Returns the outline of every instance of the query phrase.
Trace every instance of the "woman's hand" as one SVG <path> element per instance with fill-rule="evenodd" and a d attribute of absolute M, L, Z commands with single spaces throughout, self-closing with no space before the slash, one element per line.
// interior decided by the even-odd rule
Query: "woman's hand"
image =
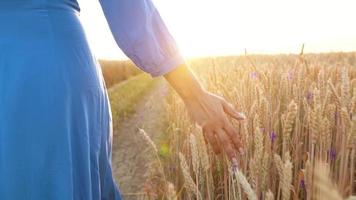
<path fill-rule="evenodd" d="M 215 153 L 219 154 L 223 149 L 235 166 L 237 165 L 236 152 L 242 152 L 242 145 L 237 132 L 232 125 L 228 118 L 230 116 L 237 120 L 242 120 L 246 117 L 241 113 L 237 112 L 232 106 L 221 97 L 206 91 L 202 88 L 197 80 L 187 67 L 184 65 L 165 75 L 165 77 L 182 98 L 193 121 L 202 127 L 205 138 L 211 145 Z"/>
<path fill-rule="evenodd" d="M 234 164 L 236 164 L 236 152 L 242 153 L 242 145 L 237 132 L 232 125 L 227 116 L 231 116 L 233 118 L 237 120 L 241 120 L 246 119 L 244 115 L 235 111 L 233 107 L 227 102 L 222 98 L 214 94 L 207 92 L 203 92 L 194 100 L 184 100 L 192 120 L 202 127 L 204 135 L 206 139 L 211 145 L 215 153 L 219 154 L 223 149 Z"/>

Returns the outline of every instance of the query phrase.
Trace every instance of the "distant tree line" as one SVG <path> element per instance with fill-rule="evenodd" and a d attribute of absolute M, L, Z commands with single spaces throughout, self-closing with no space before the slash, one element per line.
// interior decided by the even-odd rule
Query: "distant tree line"
<path fill-rule="evenodd" d="M 99 62 L 101 66 L 106 85 L 109 88 L 116 84 L 129 78 L 130 77 L 134 76 L 141 73 L 141 71 L 130 61 L 107 60 L 106 60 L 99 60 Z"/>

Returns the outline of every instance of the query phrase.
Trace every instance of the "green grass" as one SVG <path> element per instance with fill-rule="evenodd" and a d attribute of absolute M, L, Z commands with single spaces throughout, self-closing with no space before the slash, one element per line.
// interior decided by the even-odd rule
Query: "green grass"
<path fill-rule="evenodd" d="M 114 128 L 118 126 L 122 120 L 128 117 L 135 112 L 135 106 L 139 101 L 155 84 L 157 80 L 152 78 L 146 74 L 142 74 L 136 76 L 129 79 L 124 82 L 115 85 L 108 90 L 111 107 L 113 120 L 114 124 Z"/>

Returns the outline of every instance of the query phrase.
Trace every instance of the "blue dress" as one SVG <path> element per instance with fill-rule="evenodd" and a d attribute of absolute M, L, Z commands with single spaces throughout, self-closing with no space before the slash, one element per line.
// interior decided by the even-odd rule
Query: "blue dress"
<path fill-rule="evenodd" d="M 0 0 L 0 200 L 116 200 L 121 199 L 119 190 L 113 178 L 111 166 L 112 121 L 106 88 L 99 65 L 89 46 L 80 21 L 80 9 L 76 0 Z M 175 43 L 150 0 L 99 0 L 115 40 L 129 58 L 133 60 L 138 67 L 155 77 L 166 73 L 184 62 Z"/>

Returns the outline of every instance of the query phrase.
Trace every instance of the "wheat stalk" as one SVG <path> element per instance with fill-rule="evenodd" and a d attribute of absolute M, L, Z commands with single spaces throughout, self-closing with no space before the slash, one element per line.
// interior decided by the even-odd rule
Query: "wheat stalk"
<path fill-rule="evenodd" d="M 345 67 L 343 67 L 341 71 L 341 98 L 342 104 L 345 108 L 347 106 L 349 101 L 350 95 L 350 85 L 348 75 L 347 68 Z"/>
<path fill-rule="evenodd" d="M 314 186 L 315 198 L 317 200 L 322 200 L 326 199 L 331 200 L 341 200 L 343 199 L 339 192 L 337 190 L 332 183 L 329 177 L 329 171 L 326 163 L 317 162 L 316 165 L 314 172 L 315 180 Z"/>
<path fill-rule="evenodd" d="M 293 166 L 290 160 L 286 160 L 282 168 L 282 178 L 280 184 L 281 184 L 282 192 L 282 200 L 289 200 L 290 198 L 291 187 L 292 181 L 292 170 Z"/>
<path fill-rule="evenodd" d="M 263 152 L 263 137 L 262 132 L 259 127 L 256 127 L 255 132 L 255 136 L 254 155 L 252 159 L 250 161 L 251 175 L 251 179 L 253 187 L 256 191 L 259 191 L 259 181 L 261 173 L 261 168 Z M 256 114 L 255 120 L 257 123 L 258 119 L 257 115 Z"/>
<path fill-rule="evenodd" d="M 192 178 L 189 171 L 190 171 L 185 158 L 183 154 L 179 152 L 179 154 L 180 164 L 183 175 L 185 182 L 185 188 L 189 191 L 193 193 L 199 198 L 201 197 L 201 195 L 199 191 L 198 192 L 197 187 Z"/>
<path fill-rule="evenodd" d="M 268 177 L 269 169 L 269 165 L 270 157 L 268 153 L 266 152 L 264 152 L 264 155 L 262 160 L 261 179 L 261 184 L 262 190 L 265 190 L 267 188 L 267 184 L 269 181 L 269 175 Z"/>
<path fill-rule="evenodd" d="M 339 95 L 338 95 L 336 90 L 334 86 L 331 81 L 330 79 L 328 82 L 330 88 L 332 92 L 332 96 L 338 110 L 340 110 L 342 107 L 341 99 L 340 99 Z"/>
<path fill-rule="evenodd" d="M 191 133 L 190 136 L 189 140 L 191 152 L 192 158 L 192 162 L 193 170 L 196 175 L 198 175 L 199 171 L 199 162 L 200 164 L 199 160 L 197 144 L 195 135 Z"/>
<path fill-rule="evenodd" d="M 283 153 L 287 152 L 288 150 L 290 135 L 292 131 L 294 122 L 297 115 L 297 110 L 298 108 L 296 103 L 295 103 L 293 99 L 290 104 L 288 106 L 286 117 L 283 128 Z"/>
<path fill-rule="evenodd" d="M 282 179 L 283 175 L 283 162 L 280 156 L 276 154 L 275 153 L 274 158 L 275 163 L 277 170 L 277 171 L 279 175 L 280 179 Z"/>
<path fill-rule="evenodd" d="M 205 142 L 203 134 L 201 130 L 198 131 L 197 130 L 195 135 L 196 135 L 198 147 L 199 147 L 198 150 L 200 160 L 203 171 L 206 172 L 210 167 L 209 158 L 207 148 L 207 146 Z"/>
<path fill-rule="evenodd" d="M 149 144 L 156 154 L 158 151 L 156 145 L 154 143 L 145 131 L 146 130 L 144 130 L 140 128 L 139 127 L 139 132 L 142 137 L 143 135 L 143 137 L 147 144 Z"/>
<path fill-rule="evenodd" d="M 177 194 L 174 186 L 171 182 L 167 182 L 166 187 L 166 192 L 167 196 L 166 194 L 168 200 L 177 200 Z"/>
<path fill-rule="evenodd" d="M 265 195 L 265 200 L 274 200 L 274 198 L 275 200 L 274 195 L 271 191 L 272 190 L 268 190 Z"/>
<path fill-rule="evenodd" d="M 251 200 L 257 200 L 257 196 L 255 192 L 253 190 L 251 186 L 248 182 L 246 178 L 243 173 L 238 170 L 239 169 L 234 169 L 233 172 L 239 183 L 243 189 L 243 190 L 247 196 L 248 199 Z"/>

